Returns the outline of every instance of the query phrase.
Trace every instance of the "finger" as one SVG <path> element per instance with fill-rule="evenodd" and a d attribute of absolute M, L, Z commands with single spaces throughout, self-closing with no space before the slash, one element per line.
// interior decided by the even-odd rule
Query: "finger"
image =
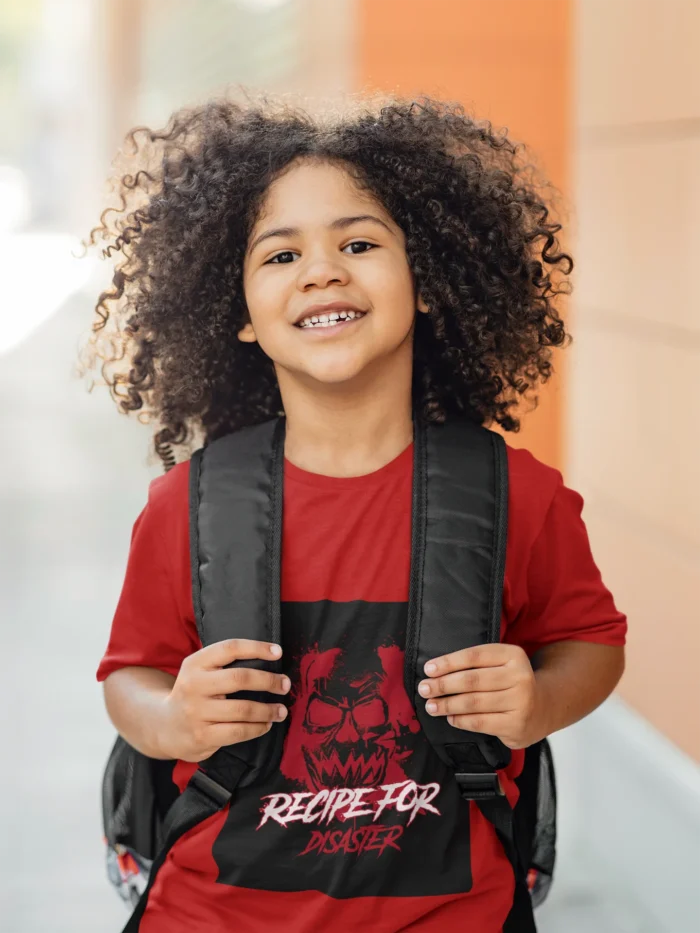
<path fill-rule="evenodd" d="M 209 700 L 202 706 L 202 718 L 211 723 L 232 723 L 236 722 L 259 723 L 281 721 L 287 717 L 287 709 L 283 704 L 265 703 L 246 700 L 223 700 Z"/>
<path fill-rule="evenodd" d="M 468 714 L 448 716 L 447 720 L 451 725 L 464 730 L 500 737 L 505 734 L 511 719 L 511 714 L 495 712 L 486 714 Z"/>
<path fill-rule="evenodd" d="M 500 666 L 506 664 L 513 656 L 516 651 L 523 651 L 515 646 L 501 643 L 494 643 L 475 646 L 461 650 L 427 661 L 423 669 L 428 676 L 433 677 L 454 671 L 478 668 Z"/>
<path fill-rule="evenodd" d="M 199 651 L 196 656 L 200 666 L 206 669 L 222 668 L 234 661 L 255 659 L 268 660 L 278 660 L 282 653 L 281 647 L 270 643 L 246 639 L 227 639 L 207 646 Z"/>
<path fill-rule="evenodd" d="M 418 686 L 418 691 L 424 698 L 471 692 L 483 692 L 504 690 L 512 686 L 513 675 L 511 670 L 504 666 L 496 667 L 465 670 L 421 681 Z"/>
<path fill-rule="evenodd" d="M 213 723 L 207 726 L 205 732 L 205 743 L 215 749 L 256 738 L 267 733 L 274 726 L 273 722 L 269 721 L 265 723 Z"/>
<path fill-rule="evenodd" d="M 229 669 L 221 669 L 213 671 L 205 671 L 201 676 L 202 689 L 205 696 L 213 697 L 215 695 L 236 693 L 242 690 L 258 691 L 284 695 L 289 692 L 291 685 L 289 678 L 285 675 L 249 668 L 242 667 Z"/>
<path fill-rule="evenodd" d="M 475 692 L 429 700 L 426 704 L 426 710 L 432 716 L 438 716 L 472 714 L 486 714 L 513 711 L 516 707 L 517 696 L 514 690 L 504 690 L 496 692 Z"/>

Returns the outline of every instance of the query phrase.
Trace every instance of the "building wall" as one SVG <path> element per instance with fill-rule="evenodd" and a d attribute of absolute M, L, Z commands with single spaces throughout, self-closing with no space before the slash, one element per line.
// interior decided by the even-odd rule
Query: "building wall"
<path fill-rule="evenodd" d="M 578 0 L 576 7 L 576 86 L 575 191 L 579 227 L 576 248 L 578 271 L 572 311 L 576 342 L 572 355 L 567 426 L 569 475 L 586 499 L 585 517 L 604 576 L 630 621 L 627 671 L 619 691 L 624 699 L 685 751 L 700 761 L 700 612 L 697 599 L 700 576 L 700 448 L 694 410 L 700 364 L 700 300 L 696 283 L 700 245 L 700 4 L 695 0 Z"/>
<path fill-rule="evenodd" d="M 461 102 L 478 117 L 491 119 L 496 126 L 507 126 L 512 138 L 526 143 L 542 172 L 564 196 L 569 188 L 571 69 L 570 0 L 414 0 L 357 0 L 357 63 L 355 77 L 357 91 L 379 90 L 407 95 L 425 93 Z M 526 446 L 547 463 L 560 467 L 563 460 L 561 418 L 564 356 L 556 354 L 555 365 L 559 374 L 543 391 L 538 409 L 526 417 L 522 432 L 507 439 L 515 446 Z M 559 310 L 567 311 L 563 301 Z"/>

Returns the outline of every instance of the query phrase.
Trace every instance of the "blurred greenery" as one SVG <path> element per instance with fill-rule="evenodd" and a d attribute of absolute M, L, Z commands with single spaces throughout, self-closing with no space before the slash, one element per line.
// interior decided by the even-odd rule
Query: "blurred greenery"
<path fill-rule="evenodd" d="M 269 7 L 226 0 L 205 0 L 196 4 L 186 0 L 147 0 L 141 7 L 142 23 L 140 65 L 141 71 L 137 107 L 138 119 L 150 124 L 164 123 L 175 109 L 209 96 L 213 88 L 223 88 L 229 83 L 258 87 L 268 87 L 296 70 L 300 64 L 304 5 L 295 0 Z"/>
<path fill-rule="evenodd" d="M 25 136 L 25 100 L 20 91 L 23 61 L 39 27 L 41 11 L 41 0 L 0 0 L 0 161 L 18 161 Z"/>

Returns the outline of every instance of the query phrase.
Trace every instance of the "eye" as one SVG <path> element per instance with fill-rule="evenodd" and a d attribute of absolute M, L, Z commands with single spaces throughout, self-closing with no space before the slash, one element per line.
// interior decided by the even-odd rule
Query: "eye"
<path fill-rule="evenodd" d="M 293 261 L 294 258 L 297 254 L 292 251 L 289 250 L 283 251 L 277 254 L 267 261 L 265 264 L 286 264 Z"/>
<path fill-rule="evenodd" d="M 357 240 L 344 247 L 342 251 L 347 253 L 349 251 L 352 255 L 356 255 L 367 252 L 378 247 L 374 244 L 366 241 Z M 284 250 L 272 257 L 264 264 L 290 264 L 299 254 L 290 250 Z"/>
<path fill-rule="evenodd" d="M 351 254 L 358 254 L 370 251 L 371 250 L 377 248 L 375 244 L 365 241 L 358 240 L 350 243 L 343 249 L 343 253 L 350 249 Z"/>

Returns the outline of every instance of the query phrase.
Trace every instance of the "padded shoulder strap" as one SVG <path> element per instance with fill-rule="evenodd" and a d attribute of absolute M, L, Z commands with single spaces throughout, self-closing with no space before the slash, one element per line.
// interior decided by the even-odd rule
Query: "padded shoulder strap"
<path fill-rule="evenodd" d="M 198 631 L 203 646 L 234 637 L 281 643 L 280 579 L 284 459 L 284 420 L 276 419 L 225 436 L 195 454 L 190 467 L 190 538 L 193 599 Z M 243 787 L 254 775 L 257 779 L 276 767 L 280 758 L 287 724 L 277 722 L 268 734 L 260 738 L 221 749 L 210 759 L 201 763 L 201 770 L 216 780 L 224 776 L 223 787 L 230 792 L 234 789 L 227 776 L 236 774 L 236 783 Z M 243 660 L 230 665 L 281 672 L 281 661 Z M 238 692 L 234 697 L 265 702 L 278 699 L 268 694 Z"/>
<path fill-rule="evenodd" d="M 279 596 L 282 514 L 284 424 L 278 419 L 225 436 L 193 454 L 190 466 L 189 521 L 193 598 L 197 627 L 203 647 L 233 636 L 280 643 L 280 600 Z M 201 763 L 167 815 L 164 828 L 165 845 L 151 866 L 148 884 L 122 933 L 137 933 L 155 880 L 172 846 L 186 832 L 229 804 L 236 788 L 275 767 L 280 758 L 284 737 L 284 724 L 277 722 L 267 736 L 221 749 Z M 246 661 L 233 663 L 273 670 L 280 670 L 280 662 Z M 253 699 L 266 699 L 257 692 Z"/>
<path fill-rule="evenodd" d="M 416 684 L 425 677 L 424 665 L 429 659 L 468 647 L 499 641 L 507 524 L 507 466 L 505 445 L 500 435 L 463 420 L 456 419 L 441 425 L 414 425 L 413 525 L 411 569 L 405 675 L 407 691 L 415 706 L 420 724 L 440 758 L 456 770 L 464 795 L 477 798 L 499 793 L 495 770 L 503 767 L 510 761 L 510 751 L 496 738 L 456 729 L 443 717 L 429 717 Z"/>
<path fill-rule="evenodd" d="M 234 631 L 238 637 L 280 642 L 280 587 L 284 423 L 280 418 L 224 436 L 194 455 L 190 466 L 190 539 L 193 599 L 198 631 L 203 646 L 231 637 Z"/>

